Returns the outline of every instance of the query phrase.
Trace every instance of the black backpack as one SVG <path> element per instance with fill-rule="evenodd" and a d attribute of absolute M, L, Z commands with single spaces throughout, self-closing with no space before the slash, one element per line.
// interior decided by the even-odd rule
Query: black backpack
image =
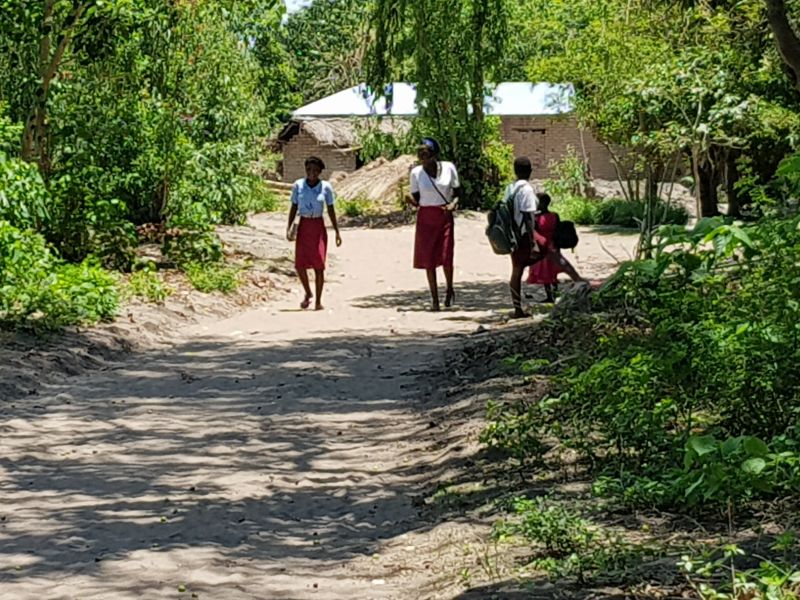
<path fill-rule="evenodd" d="M 557 248 L 562 249 L 573 249 L 578 245 L 579 240 L 574 222 L 570 221 L 560 221 L 559 219 L 554 235 L 554 242 Z"/>
<path fill-rule="evenodd" d="M 511 254 L 517 247 L 521 237 L 521 233 L 514 217 L 514 201 L 518 192 L 524 186 L 519 186 L 508 197 L 499 201 L 495 207 L 488 211 L 488 225 L 486 229 L 486 236 L 495 254 L 502 255 Z"/>

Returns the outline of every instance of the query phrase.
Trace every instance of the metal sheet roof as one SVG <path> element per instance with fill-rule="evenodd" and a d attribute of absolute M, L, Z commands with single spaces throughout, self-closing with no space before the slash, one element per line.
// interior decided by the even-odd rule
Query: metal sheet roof
<path fill-rule="evenodd" d="M 311 103 L 296 110 L 292 115 L 297 118 L 309 118 L 380 115 L 413 116 L 417 114 L 416 99 L 416 90 L 412 84 L 397 82 L 392 85 L 392 102 L 387 106 L 386 98 L 370 92 L 366 85 L 361 84 Z M 571 84 L 562 84 L 519 82 L 505 82 L 499 84 L 486 97 L 485 106 L 486 114 L 501 116 L 557 115 L 571 112 L 574 90 Z"/>

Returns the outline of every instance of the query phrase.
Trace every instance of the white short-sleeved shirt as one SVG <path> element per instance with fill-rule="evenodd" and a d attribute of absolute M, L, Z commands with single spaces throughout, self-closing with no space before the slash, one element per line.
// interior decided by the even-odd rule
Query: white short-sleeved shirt
<path fill-rule="evenodd" d="M 419 192 L 420 197 L 419 206 L 439 206 L 453 202 L 453 190 L 460 187 L 459 177 L 455 167 L 451 162 L 441 161 L 438 176 L 432 178 L 424 171 L 422 165 L 415 166 L 412 170 L 410 176 L 410 190 L 411 194 Z M 442 196 L 447 199 L 446 203 Z M 437 188 L 441 194 L 436 192 Z"/>
<path fill-rule="evenodd" d="M 332 186 L 329 182 L 321 180 L 313 187 L 309 186 L 306 179 L 302 178 L 297 180 L 293 185 L 291 195 L 291 203 L 298 206 L 298 212 L 301 217 L 314 218 L 323 216 L 325 205 L 330 206 L 334 204 L 335 198 Z"/>
<path fill-rule="evenodd" d="M 515 194 L 514 205 L 514 217 L 518 226 L 522 226 L 523 220 L 523 212 L 531 213 L 531 218 L 538 208 L 538 200 L 533 188 L 527 180 L 519 180 L 507 187 L 505 197 L 506 201 L 511 195 Z"/>

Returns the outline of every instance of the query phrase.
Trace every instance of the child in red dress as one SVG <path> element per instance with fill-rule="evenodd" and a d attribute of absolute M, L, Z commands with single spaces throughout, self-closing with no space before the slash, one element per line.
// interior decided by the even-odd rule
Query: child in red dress
<path fill-rule="evenodd" d="M 549 194 L 541 193 L 538 197 L 538 212 L 535 218 L 535 227 L 534 236 L 540 248 L 546 252 L 545 257 L 531 266 L 529 272 L 528 283 L 544 285 L 546 296 L 545 302 L 554 302 L 558 284 L 558 273 L 565 272 L 575 281 L 582 280 L 574 268 L 561 254 L 560 249 L 555 246 L 555 234 L 559 221 L 559 214 L 548 211 L 551 200 Z"/>

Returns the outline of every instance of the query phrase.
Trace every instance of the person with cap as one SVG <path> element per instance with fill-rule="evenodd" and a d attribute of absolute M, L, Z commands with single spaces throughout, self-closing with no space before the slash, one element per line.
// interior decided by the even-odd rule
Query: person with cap
<path fill-rule="evenodd" d="M 446 283 L 445 306 L 450 308 L 456 299 L 453 284 L 454 236 L 454 223 L 453 212 L 457 206 L 460 189 L 459 177 L 455 166 L 451 162 L 439 161 L 440 145 L 434 138 L 424 138 L 418 149 L 419 164 L 413 168 L 410 174 L 410 204 L 417 209 L 413 267 L 426 271 L 432 302 L 432 311 L 439 311 L 440 307 L 437 278 L 437 267 L 443 267 Z"/>
<path fill-rule="evenodd" d="M 313 269 L 315 273 L 315 289 L 316 295 L 315 310 L 323 310 L 322 299 L 327 251 L 327 232 L 323 217 L 326 208 L 332 225 L 336 234 L 336 245 L 341 247 L 342 241 L 334 207 L 335 198 L 333 188 L 329 182 L 321 180 L 320 176 L 325 167 L 324 162 L 319 158 L 312 156 L 305 160 L 306 177 L 297 180 L 292 187 L 290 208 L 286 235 L 288 240 L 295 240 L 295 267 L 306 294 L 300 305 L 301 309 L 307 309 L 314 297 L 311 291 L 307 269 Z M 295 229 L 294 222 L 299 213 L 300 219 L 299 226 Z"/>

